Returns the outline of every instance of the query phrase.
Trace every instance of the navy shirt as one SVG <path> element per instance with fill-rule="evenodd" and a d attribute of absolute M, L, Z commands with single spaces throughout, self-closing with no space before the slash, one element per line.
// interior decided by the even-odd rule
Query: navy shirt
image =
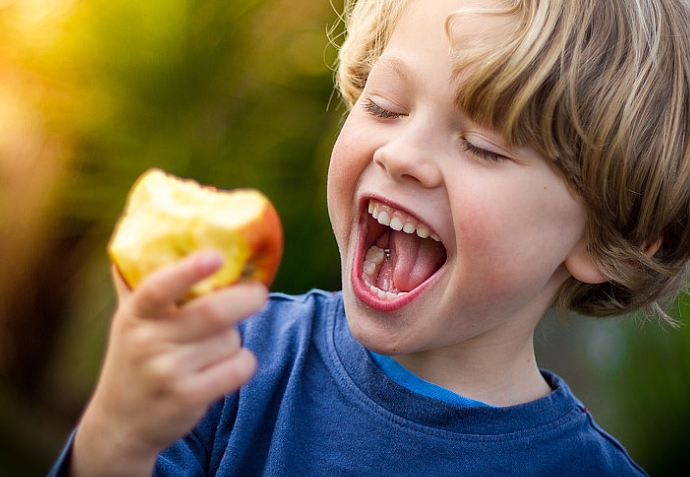
<path fill-rule="evenodd" d="M 543 370 L 543 374 L 553 390 L 550 395 L 532 402 L 511 407 L 469 406 L 419 394 L 389 378 L 350 332 L 346 322 L 341 293 L 312 292 L 298 297 L 274 294 L 263 311 L 240 324 L 245 345 L 256 353 L 260 364 L 256 376 L 238 392 L 213 405 L 206 416 L 192 432 L 160 455 L 156 476 L 359 476 L 562 476 L 642 476 L 647 474 L 631 460 L 622 446 L 595 424 L 590 414 L 558 376 Z M 64 462 L 57 462 L 54 475 Z"/>

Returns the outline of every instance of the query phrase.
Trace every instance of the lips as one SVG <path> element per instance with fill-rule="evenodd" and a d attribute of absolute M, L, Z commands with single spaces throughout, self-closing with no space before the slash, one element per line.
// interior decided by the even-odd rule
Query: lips
<path fill-rule="evenodd" d="M 363 238 L 359 255 L 360 266 L 355 268 L 363 285 L 361 294 L 366 293 L 375 301 L 396 302 L 416 292 L 443 266 L 447 257 L 446 250 L 437 234 L 433 232 L 431 227 L 412 215 L 373 199 L 367 202 L 367 212 L 362 220 Z"/>

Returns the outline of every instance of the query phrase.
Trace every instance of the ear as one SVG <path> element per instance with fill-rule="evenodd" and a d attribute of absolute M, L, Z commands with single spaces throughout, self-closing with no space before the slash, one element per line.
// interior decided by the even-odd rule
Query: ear
<path fill-rule="evenodd" d="M 644 247 L 643 248 L 645 254 L 650 258 L 654 256 L 654 254 L 658 251 L 662 244 L 664 238 L 660 238 L 656 241 L 651 243 L 645 243 Z"/>
<path fill-rule="evenodd" d="M 601 271 L 599 267 L 592 258 L 591 254 L 587 249 L 585 242 L 582 240 L 564 262 L 566 267 L 572 276 L 583 283 L 594 284 L 599 284 L 608 281 L 608 280 Z M 646 243 L 642 246 L 644 252 L 648 257 L 652 257 L 662 245 L 663 238 L 661 238 L 652 243 Z"/>
<path fill-rule="evenodd" d="M 589 284 L 599 284 L 608 281 L 608 280 L 593 259 L 591 254 L 587 248 L 585 240 L 581 240 L 566 259 L 564 263 L 571 276 L 581 282 Z"/>

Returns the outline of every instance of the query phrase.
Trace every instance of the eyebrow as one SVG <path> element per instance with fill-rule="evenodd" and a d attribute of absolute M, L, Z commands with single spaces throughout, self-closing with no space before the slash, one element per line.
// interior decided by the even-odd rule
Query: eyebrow
<path fill-rule="evenodd" d="M 407 83 L 415 84 L 415 73 L 413 68 L 400 57 L 393 55 L 382 55 L 376 60 L 369 73 L 369 77 L 374 70 L 381 70 L 383 74 L 392 74 L 397 76 Z M 499 131 L 493 128 L 478 123 L 467 115 L 459 106 L 457 99 L 458 92 L 453 103 L 455 109 L 466 117 L 468 121 L 476 127 L 482 130 L 488 135 L 490 140 L 494 143 L 507 154 L 515 155 L 519 153 L 520 147 L 508 145 Z"/>
<path fill-rule="evenodd" d="M 401 59 L 399 57 L 387 55 L 388 56 L 380 56 L 373 66 L 369 74 L 375 70 L 382 69 L 384 72 L 391 73 L 404 79 L 409 81 L 413 77 L 413 73 L 410 67 Z"/>
<path fill-rule="evenodd" d="M 381 70 L 382 74 L 391 74 L 400 78 L 406 83 L 414 88 L 414 87 L 418 86 L 419 80 L 413 68 L 399 56 L 391 55 L 381 55 L 373 65 L 368 76 L 371 76 L 371 73 L 376 70 Z M 456 98 L 460 95 L 459 90 L 456 93 L 456 97 L 453 102 L 454 106 L 458 111 L 462 111 Z"/>

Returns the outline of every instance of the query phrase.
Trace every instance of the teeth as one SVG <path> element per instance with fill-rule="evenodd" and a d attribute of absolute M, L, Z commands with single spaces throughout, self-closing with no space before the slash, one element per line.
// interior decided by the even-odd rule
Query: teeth
<path fill-rule="evenodd" d="M 386 211 L 380 211 L 378 215 L 377 220 L 380 224 L 387 226 L 390 226 L 390 217 Z"/>
<path fill-rule="evenodd" d="M 402 231 L 409 234 L 416 234 L 421 238 L 431 238 L 436 241 L 440 241 L 440 237 L 436 234 L 432 234 L 430 230 L 427 226 L 420 224 L 414 219 L 404 215 L 399 212 L 387 210 L 388 208 L 382 204 L 371 200 L 368 205 L 368 211 L 371 216 L 381 224 L 389 227 L 396 231 Z"/>
<path fill-rule="evenodd" d="M 405 292 L 384 291 L 392 288 L 391 277 L 381 276 L 381 267 L 389 258 L 390 251 L 373 244 L 367 252 L 364 260 L 362 278 L 373 294 L 384 300 L 394 300 L 409 294 Z M 402 231 L 409 234 L 416 234 L 421 238 L 429 237 L 440 242 L 440 237 L 431 231 L 428 226 L 421 224 L 415 219 L 403 213 L 371 199 L 368 205 L 368 213 L 381 224 L 397 231 Z M 375 286 L 372 282 L 380 283 L 381 288 Z"/>
<path fill-rule="evenodd" d="M 367 252 L 365 259 L 365 261 L 371 262 L 375 264 L 381 264 L 384 260 L 386 256 L 386 253 L 384 249 L 377 246 L 372 246 Z"/>
<path fill-rule="evenodd" d="M 363 271 L 366 277 L 367 276 L 373 277 L 376 273 L 378 266 L 382 264 L 386 257 L 386 251 L 381 248 L 376 246 L 372 246 L 367 252 L 363 265 Z"/>
<path fill-rule="evenodd" d="M 380 289 L 369 283 L 367 283 L 371 291 L 375 294 L 380 298 L 389 300 L 393 300 L 401 297 L 406 295 L 408 292 L 401 292 L 397 293 L 391 292 L 386 292 Z"/>
<path fill-rule="evenodd" d="M 401 297 L 407 294 L 407 292 L 395 292 L 385 291 L 371 284 L 378 272 L 379 266 L 389 258 L 389 251 L 374 245 L 367 252 L 363 266 L 363 279 L 372 292 L 380 298 L 388 300 L 393 300 Z M 391 283 L 384 280 L 382 286 L 387 287 L 391 285 Z"/>
<path fill-rule="evenodd" d="M 370 283 L 365 278 L 365 282 L 371 291 L 380 298 L 388 300 L 393 300 L 404 296 L 408 294 L 408 292 L 388 292 L 384 291 Z"/>

